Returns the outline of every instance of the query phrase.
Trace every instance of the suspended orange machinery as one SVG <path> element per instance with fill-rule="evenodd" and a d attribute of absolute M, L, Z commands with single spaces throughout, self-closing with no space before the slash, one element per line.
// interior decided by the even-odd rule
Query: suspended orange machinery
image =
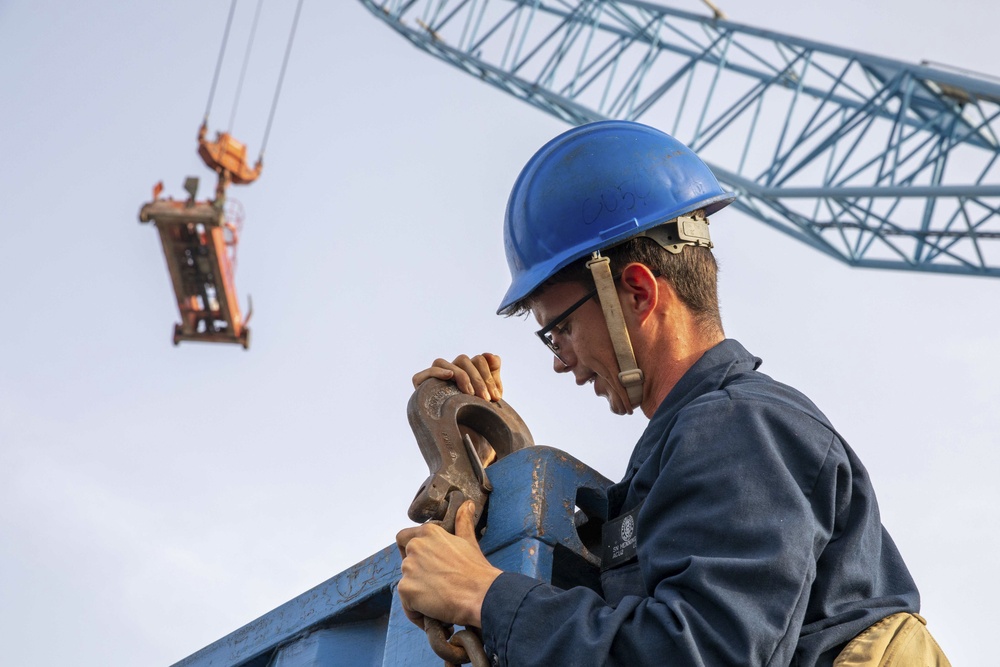
<path fill-rule="evenodd" d="M 203 124 L 199 130 L 198 153 L 208 167 L 217 173 L 218 179 L 214 200 L 196 201 L 198 178 L 188 178 L 184 184 L 190 198 L 183 201 L 160 197 L 163 182 L 154 185 L 152 201 L 142 206 L 139 215 L 140 222 L 152 222 L 158 230 L 175 294 L 181 321 L 174 326 L 173 342 L 175 346 L 183 341 L 238 343 L 245 349 L 249 347 L 249 329 L 246 325 L 252 310 L 243 318 L 239 306 L 233 278 L 235 251 L 239 240 L 237 225 L 226 219 L 225 210 L 226 189 L 231 184 L 249 184 L 258 178 L 263 167 L 260 159 L 252 169 L 247 163 L 245 145 L 235 140 L 227 133 L 218 133 L 215 142 L 206 141 L 207 126 Z"/>

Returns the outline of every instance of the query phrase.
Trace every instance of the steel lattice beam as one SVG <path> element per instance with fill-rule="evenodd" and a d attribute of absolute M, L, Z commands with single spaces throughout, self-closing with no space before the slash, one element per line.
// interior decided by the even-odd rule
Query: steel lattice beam
<path fill-rule="evenodd" d="M 641 119 L 674 135 L 696 150 L 727 185 L 741 193 L 737 206 L 748 214 L 850 265 L 979 275 L 1000 276 L 1000 81 L 956 71 L 901 62 L 643 2 L 624 0 L 360 0 L 368 8 L 416 46 L 573 125 L 605 118 Z"/>

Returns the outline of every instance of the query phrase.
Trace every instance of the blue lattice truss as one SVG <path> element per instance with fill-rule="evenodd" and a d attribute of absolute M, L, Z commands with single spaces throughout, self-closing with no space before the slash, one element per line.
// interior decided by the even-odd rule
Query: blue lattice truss
<path fill-rule="evenodd" d="M 850 265 L 977 275 L 1000 276 L 1000 80 L 938 66 L 909 64 L 644 2 L 610 0 L 360 0 L 372 12 L 421 49 L 571 124 L 610 118 L 639 119 L 673 134 L 698 152 L 726 185 L 741 193 L 737 206 L 748 214 Z"/>

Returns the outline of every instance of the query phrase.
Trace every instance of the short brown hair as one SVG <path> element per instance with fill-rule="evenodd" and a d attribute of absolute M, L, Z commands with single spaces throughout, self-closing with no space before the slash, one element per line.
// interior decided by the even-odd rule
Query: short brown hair
<path fill-rule="evenodd" d="M 718 265 L 710 249 L 703 246 L 685 246 L 681 252 L 676 254 L 670 252 L 648 237 L 635 237 L 606 250 L 602 250 L 601 254 L 609 258 L 611 273 L 617 277 L 630 263 L 641 263 L 657 274 L 665 278 L 674 288 L 679 298 L 692 312 L 705 331 L 722 331 L 717 288 Z M 591 271 L 586 265 L 591 257 L 585 257 L 563 268 L 541 285 L 539 289 L 544 289 L 547 285 L 572 282 L 587 286 L 593 283 Z M 512 305 L 507 312 L 508 316 L 530 313 L 534 297 L 538 292 L 537 288 L 533 293 Z"/>

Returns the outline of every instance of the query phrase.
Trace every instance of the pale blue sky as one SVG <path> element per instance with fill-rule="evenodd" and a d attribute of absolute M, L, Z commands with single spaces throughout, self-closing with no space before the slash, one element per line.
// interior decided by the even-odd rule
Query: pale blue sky
<path fill-rule="evenodd" d="M 231 192 L 247 209 L 236 287 L 254 300 L 253 348 L 169 343 L 176 311 L 156 232 L 136 219 L 156 180 L 177 197 L 187 174 L 211 181 L 194 150 L 228 5 L 226 0 L 157 3 L 0 0 L 0 353 L 0 636 L 7 665 L 169 665 L 390 544 L 426 471 L 403 415 L 412 373 L 439 356 L 492 350 L 504 358 L 506 396 L 533 429 L 537 442 L 562 448 L 617 479 L 646 420 L 605 415 L 603 401 L 550 371 L 550 357 L 532 334 L 533 324 L 492 314 L 508 283 L 500 239 L 503 206 L 514 176 L 537 147 L 565 128 L 560 122 L 420 53 L 351 0 L 308 0 L 260 182 Z M 930 627 L 957 665 L 987 665 L 1000 588 L 994 563 L 1000 550 L 1000 455 L 996 280 L 849 269 L 733 211 L 713 219 L 726 331 L 764 359 L 764 371 L 805 391 L 827 413 L 866 463 L 874 479 L 885 519 L 919 583 Z M 997 74 L 999 6 L 978 0 L 942 3 L 763 0 L 721 5 L 734 20 L 910 61 L 931 60 Z M 234 133 L 256 153 L 293 6 L 268 3 Z M 213 125 L 226 124 L 236 71 L 230 71 L 217 96 Z"/>

